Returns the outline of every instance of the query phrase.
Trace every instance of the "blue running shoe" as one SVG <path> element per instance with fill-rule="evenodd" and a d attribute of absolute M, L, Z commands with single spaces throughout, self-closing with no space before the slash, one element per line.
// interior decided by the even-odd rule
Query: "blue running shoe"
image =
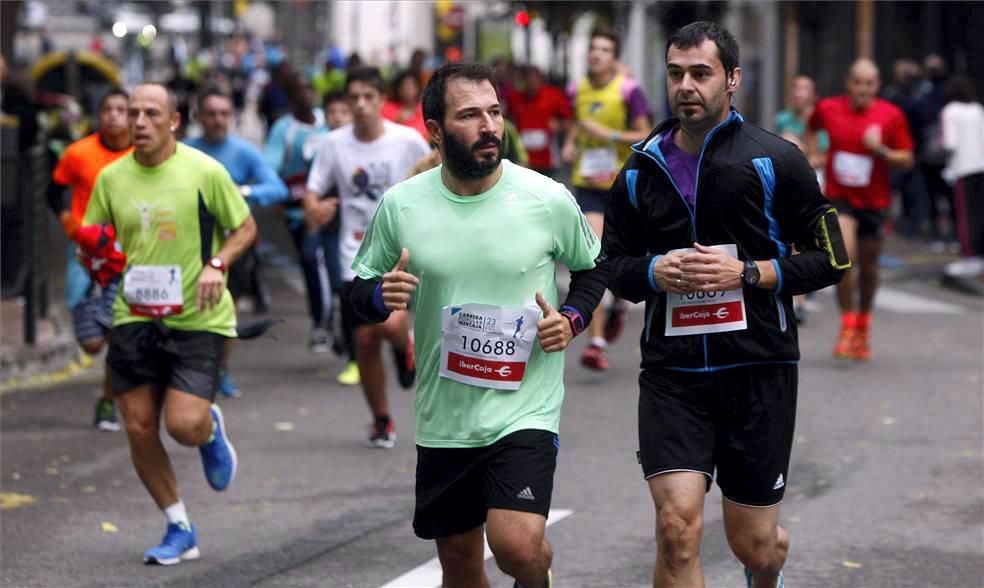
<path fill-rule="evenodd" d="M 234 448 L 226 435 L 226 429 L 221 409 L 218 405 L 213 403 L 211 407 L 211 412 L 215 426 L 212 440 L 199 447 L 200 452 L 207 481 L 212 488 L 217 491 L 225 490 L 235 477 L 237 466 L 237 456 Z"/>
<path fill-rule="evenodd" d="M 219 390 L 225 397 L 234 398 L 238 398 L 242 396 L 242 394 L 240 390 L 232 380 L 230 376 L 226 370 L 220 370 L 218 386 Z"/>
<path fill-rule="evenodd" d="M 197 547 L 195 526 L 191 525 L 189 529 L 179 523 L 169 523 L 164 537 L 160 545 L 148 549 L 144 555 L 144 563 L 150 565 L 175 565 L 184 560 L 192 560 L 200 558 L 200 552 Z"/>
<path fill-rule="evenodd" d="M 751 572 L 746 567 L 744 571 L 747 584 L 747 588 L 752 588 L 753 581 L 753 577 Z M 776 588 L 784 588 L 783 576 L 781 571 L 780 571 L 777 583 Z"/>

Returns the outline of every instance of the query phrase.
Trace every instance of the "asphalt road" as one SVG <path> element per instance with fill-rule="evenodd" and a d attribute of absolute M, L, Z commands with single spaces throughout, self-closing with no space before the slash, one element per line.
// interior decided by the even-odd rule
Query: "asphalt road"
<path fill-rule="evenodd" d="M 390 388 L 399 437 L 395 450 L 370 450 L 364 444 L 369 415 L 359 389 L 338 386 L 333 379 L 343 363 L 332 355 L 308 355 L 302 298 L 286 285 L 275 286 L 273 315 L 288 321 L 274 330 L 277 338 L 240 344 L 234 360 L 234 374 L 245 393 L 242 399 L 222 400 L 228 427 L 241 459 L 238 477 L 229 491 L 216 494 L 206 486 L 197 452 L 169 443 L 185 503 L 198 528 L 202 559 L 167 568 L 142 566 L 141 552 L 159 541 L 166 524 L 134 475 L 124 433 L 98 433 L 89 428 L 98 372 L 45 388 L 5 391 L 0 399 L 2 435 L 0 485 L 3 495 L 0 582 L 9 587 L 214 586 L 406 588 L 438 584 L 425 567 L 405 576 L 435 556 L 433 544 L 414 538 L 410 526 L 415 453 L 412 441 L 412 392 Z M 829 353 L 837 327 L 834 300 L 828 291 L 817 296 L 820 309 L 800 334 L 803 353 L 796 439 L 782 518 L 794 541 L 785 574 L 789 588 L 983 586 L 984 570 L 984 450 L 981 300 L 943 291 L 917 272 L 901 273 L 886 286 L 874 324 L 874 360 L 865 366 L 834 361 Z M 612 348 L 612 369 L 603 375 L 584 371 L 575 360 L 585 341 L 578 341 L 569 356 L 559 464 L 553 504 L 559 520 L 547 530 L 555 551 L 555 586 L 568 588 L 649 587 L 654 554 L 652 506 L 636 460 L 637 337 L 643 314 L 635 309 L 628 334 Z M 740 567 L 726 546 L 720 512 L 720 494 L 715 488 L 708 496 L 702 557 L 709 587 L 744 586 Z M 493 586 L 512 586 L 488 561 Z"/>

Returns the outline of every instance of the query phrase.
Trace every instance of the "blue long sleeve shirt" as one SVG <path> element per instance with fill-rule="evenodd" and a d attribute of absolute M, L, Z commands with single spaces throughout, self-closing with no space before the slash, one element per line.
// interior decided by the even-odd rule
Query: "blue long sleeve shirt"
<path fill-rule="evenodd" d="M 251 191 L 246 200 L 259 206 L 267 206 L 285 201 L 289 198 L 286 184 L 266 162 L 260 150 L 241 138 L 230 136 L 225 141 L 215 144 L 207 142 L 204 137 L 187 140 L 186 144 L 205 153 L 220 162 L 227 170 L 235 183 L 239 186 L 248 185 Z"/>

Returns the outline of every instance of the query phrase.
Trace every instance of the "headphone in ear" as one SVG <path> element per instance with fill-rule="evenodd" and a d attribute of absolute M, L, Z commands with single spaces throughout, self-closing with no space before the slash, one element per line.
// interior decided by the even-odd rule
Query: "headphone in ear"
<path fill-rule="evenodd" d="M 736 80 L 732 78 L 730 81 L 730 86 L 734 87 L 736 84 Z"/>

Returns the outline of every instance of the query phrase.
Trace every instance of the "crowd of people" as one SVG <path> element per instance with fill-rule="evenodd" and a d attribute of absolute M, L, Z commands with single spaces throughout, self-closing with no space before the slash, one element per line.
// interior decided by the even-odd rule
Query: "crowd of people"
<path fill-rule="evenodd" d="M 968 257 L 984 255 L 984 112 L 967 78 L 946 75 L 939 58 L 926 58 L 923 81 L 910 62 L 897 64 L 894 83 L 879 99 L 880 75 L 874 62 L 859 58 L 847 71 L 844 94 L 820 99 L 809 76 L 793 79 L 788 106 L 767 130 L 746 121 L 732 103 L 743 82 L 738 45 L 727 29 L 698 21 L 670 34 L 665 52 L 670 119 L 654 122 L 648 98 L 619 60 L 621 39 L 604 27 L 591 32 L 586 76 L 562 89 L 532 64 L 516 69 L 458 62 L 428 71 L 422 51 L 388 81 L 380 69 L 332 53 L 319 73 L 295 71 L 278 52 L 243 53 L 245 88 L 217 70 L 193 86 L 143 83 L 129 93 L 115 88 L 98 102 L 99 131 L 69 147 L 55 169 L 47 198 L 77 250 L 69 257 L 68 288 L 79 342 L 89 354 L 108 346 L 103 395 L 96 406 L 96 427 L 117 431 L 116 409 L 122 414 L 136 472 L 168 523 L 163 541 L 145 552 L 144 562 L 167 565 L 199 557 L 196 535 L 161 438 L 161 424 L 180 445 L 199 448 L 208 484 L 221 492 L 235 478 L 237 459 L 216 395 L 240 397 L 229 363 L 235 340 L 255 336 L 270 324 L 237 324 L 237 301 L 248 294 L 257 310 L 269 309 L 251 209 L 279 207 L 304 276 L 311 354 L 334 352 L 347 358 L 338 383 L 361 386 L 370 412 L 369 446 L 394 448 L 397 430 L 387 401 L 384 343 L 390 348 L 400 386 L 416 386 L 414 435 L 418 456 L 414 532 L 435 541 L 447 586 L 485 586 L 483 533 L 501 569 L 525 587 L 551 586 L 552 549 L 544 536 L 559 443 L 564 353 L 574 336 L 589 333 L 580 363 L 588 370 L 611 370 L 607 347 L 624 332 L 628 303 L 645 303 L 639 386 L 639 460 L 657 512 L 654 586 L 703 586 L 699 556 L 704 496 L 715 476 L 723 494 L 726 534 L 752 588 L 781 587 L 790 534 L 778 524 L 792 447 L 799 355 L 795 298 L 837 283 L 842 325 L 833 355 L 867 362 L 881 251 L 895 191 L 901 192 L 903 234 L 936 238 L 944 226 L 937 211 L 923 224 L 924 205 L 955 192 L 952 224 Z M 264 129 L 256 146 L 235 132 L 251 113 Z M 558 262 L 572 272 L 565 299 L 561 299 L 555 278 Z"/>

